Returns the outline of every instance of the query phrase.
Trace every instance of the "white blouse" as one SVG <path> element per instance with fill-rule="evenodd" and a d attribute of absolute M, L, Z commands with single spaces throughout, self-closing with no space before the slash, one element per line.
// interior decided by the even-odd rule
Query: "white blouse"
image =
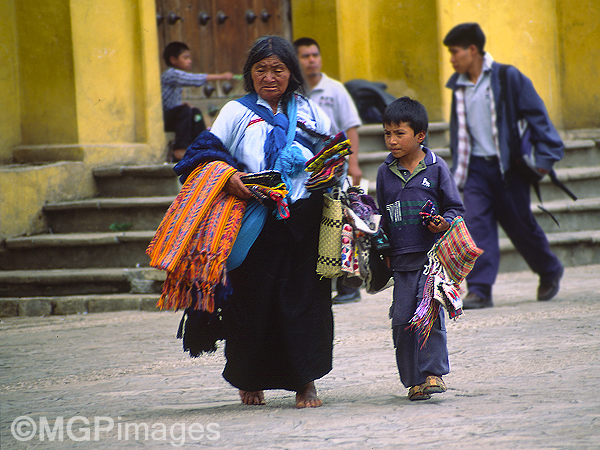
<path fill-rule="evenodd" d="M 221 110 L 210 131 L 219 138 L 231 154 L 240 162 L 244 163 L 250 173 L 258 172 L 266 169 L 265 163 L 264 146 L 268 133 L 274 128 L 256 114 L 237 101 L 229 101 Z M 307 128 L 322 134 L 330 134 L 330 120 L 320 107 L 307 98 L 301 95 L 296 95 L 297 105 L 297 120 L 304 124 Z M 309 172 L 302 172 L 292 179 L 292 186 L 287 187 L 290 192 L 290 199 L 292 203 L 301 198 L 307 198 L 310 194 L 303 185 L 309 176 Z M 311 136 L 297 127 L 297 133 L 314 144 L 315 153 L 321 150 L 323 146 L 323 140 Z M 314 156 L 312 151 L 297 141 L 295 143 L 301 151 L 304 157 L 308 160 Z M 257 104 L 270 108 L 267 102 L 258 96 Z M 279 104 L 277 114 L 283 113 Z"/>

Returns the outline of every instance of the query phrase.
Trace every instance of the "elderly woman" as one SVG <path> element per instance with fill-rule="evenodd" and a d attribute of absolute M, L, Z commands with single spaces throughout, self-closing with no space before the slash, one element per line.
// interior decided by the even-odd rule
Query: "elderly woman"
<path fill-rule="evenodd" d="M 223 190 L 239 199 L 248 200 L 242 224 L 227 262 L 227 287 L 232 290 L 224 308 L 226 365 L 223 374 L 224 378 L 238 389 L 242 402 L 249 405 L 264 405 L 264 389 L 281 389 L 296 391 L 296 407 L 316 407 L 323 404 L 317 395 L 314 381 L 330 372 L 332 363 L 333 322 L 330 279 L 320 279 L 315 271 L 323 194 L 307 191 L 304 184 L 308 177 L 303 165 L 323 147 L 323 136 L 328 136 L 330 123 L 324 112 L 302 94 L 303 79 L 293 46 L 283 38 L 267 35 L 257 40 L 250 50 L 244 69 L 244 83 L 247 95 L 224 106 L 209 133 L 201 134 L 190 147 L 175 170 L 188 176 L 191 168 L 207 161 L 222 160 L 237 168 L 224 185 Z M 289 218 L 278 217 L 251 198 L 251 193 L 239 176 L 270 169 L 279 171 L 288 191 Z"/>

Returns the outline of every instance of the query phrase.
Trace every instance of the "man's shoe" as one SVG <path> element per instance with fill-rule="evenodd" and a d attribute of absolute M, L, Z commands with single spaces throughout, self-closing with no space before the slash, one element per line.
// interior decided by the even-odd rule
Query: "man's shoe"
<path fill-rule="evenodd" d="M 545 281 L 540 280 L 540 285 L 539 283 L 537 297 L 538 301 L 547 301 L 552 299 L 559 292 L 560 286 L 560 281 L 564 273 L 564 267 L 561 267 L 559 273 L 553 278 L 549 280 Z"/>
<path fill-rule="evenodd" d="M 491 299 L 486 299 L 474 293 L 469 293 L 463 300 L 463 310 L 476 309 L 480 309 L 493 307 L 493 303 Z"/>
<path fill-rule="evenodd" d="M 348 294 L 338 295 L 336 295 L 333 299 L 333 304 L 338 304 L 351 303 L 360 301 L 361 297 L 360 291 L 357 288 L 357 290 Z"/>

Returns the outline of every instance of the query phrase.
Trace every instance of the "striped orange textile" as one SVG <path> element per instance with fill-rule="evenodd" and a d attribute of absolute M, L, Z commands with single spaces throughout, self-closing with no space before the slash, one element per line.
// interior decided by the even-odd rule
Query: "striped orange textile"
<path fill-rule="evenodd" d="M 198 289 L 201 300 L 195 307 L 210 312 L 214 312 L 214 287 L 225 280 L 225 264 L 239 230 L 246 203 L 237 197 L 224 192 L 223 187 L 236 170 L 225 162 L 213 161 L 198 167 L 191 173 L 179 194 L 169 208 L 146 252 L 150 257 L 150 266 L 167 271 L 167 276 L 157 307 L 176 310 L 190 307 L 192 300 L 192 289 Z"/>

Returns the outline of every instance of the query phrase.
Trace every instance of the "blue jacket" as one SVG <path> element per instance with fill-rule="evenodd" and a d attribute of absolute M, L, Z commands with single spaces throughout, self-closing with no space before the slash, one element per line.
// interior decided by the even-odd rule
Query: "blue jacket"
<path fill-rule="evenodd" d="M 510 66 L 507 71 L 507 85 L 509 93 L 507 103 L 512 112 L 511 117 L 516 118 L 512 123 L 508 123 L 507 114 L 503 109 L 500 97 L 499 63 L 492 62 L 491 85 L 495 103 L 499 144 L 501 160 L 501 167 L 504 173 L 510 168 L 510 149 L 509 145 L 511 132 L 518 133 L 516 120 L 523 118 L 528 122 L 535 147 L 536 161 L 538 167 L 549 171 L 555 162 L 560 160 L 564 155 L 564 145 L 549 117 L 543 101 L 536 91 L 530 79 L 521 73 L 517 68 Z M 456 99 L 454 94 L 457 88 L 456 84 L 459 74 L 455 72 L 445 86 L 453 90 L 450 124 L 450 148 L 452 153 L 453 171 L 457 164 L 458 132 L 458 122 L 456 110 Z"/>
<path fill-rule="evenodd" d="M 428 149 L 424 147 L 426 168 L 417 173 L 415 172 L 405 185 L 400 177 L 388 167 L 396 160 L 390 153 L 384 163 L 379 167 L 377 177 L 377 198 L 379 210 L 382 217 L 382 225 L 390 240 L 391 246 L 390 256 L 396 256 L 404 254 L 429 251 L 439 236 L 429 231 L 427 227 L 423 225 L 419 213 L 427 200 L 431 200 L 435 206 L 437 214 L 442 215 L 449 223 L 456 217 L 464 214 L 464 208 L 458 190 L 448 167 L 444 160 Z"/>

